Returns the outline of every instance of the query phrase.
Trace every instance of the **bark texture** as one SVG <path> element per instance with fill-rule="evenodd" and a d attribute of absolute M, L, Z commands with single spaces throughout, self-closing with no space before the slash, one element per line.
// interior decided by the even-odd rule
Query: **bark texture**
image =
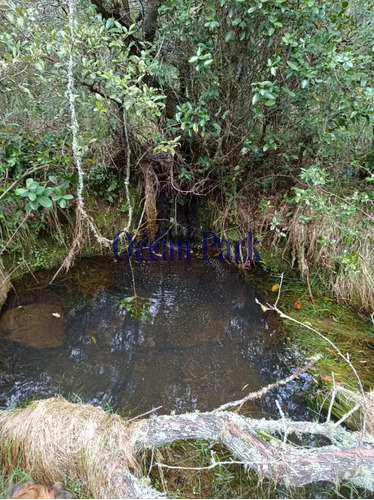
<path fill-rule="evenodd" d="M 72 479 L 81 479 L 88 490 L 96 496 L 106 498 L 162 498 L 162 494 L 150 487 L 140 476 L 140 470 L 136 462 L 137 455 L 143 451 L 181 440 L 200 439 L 221 443 L 230 451 L 235 459 L 244 462 L 246 467 L 255 470 L 260 478 L 267 478 L 293 486 L 300 486 L 317 481 L 349 480 L 356 485 L 374 491 L 374 438 L 347 431 L 331 423 L 327 424 L 252 419 L 228 412 L 193 413 L 182 415 L 161 416 L 127 423 L 116 415 L 107 414 L 104 410 L 87 405 L 69 403 L 62 399 L 49 399 L 33 403 L 28 408 L 0 412 L 0 445 L 3 463 L 16 464 L 19 459 L 28 470 L 37 471 L 39 477 L 44 476 L 49 481 L 57 480 L 56 474 L 64 474 Z M 282 441 L 283 432 L 300 434 L 301 439 L 307 435 L 323 436 L 329 445 L 317 448 L 301 447 Z"/>

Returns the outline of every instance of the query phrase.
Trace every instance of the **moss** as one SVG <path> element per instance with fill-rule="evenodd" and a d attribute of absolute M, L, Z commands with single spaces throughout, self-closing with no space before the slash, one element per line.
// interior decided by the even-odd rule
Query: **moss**
<path fill-rule="evenodd" d="M 290 265 L 280 256 L 279 252 L 266 245 L 265 241 L 256 246 L 262 260 L 261 265 L 264 270 L 271 274 L 279 274 L 286 271 L 289 275 L 296 276 L 296 271 L 290 268 Z"/>
<path fill-rule="evenodd" d="M 215 207 L 213 205 L 213 201 L 207 198 L 200 198 L 197 207 L 197 213 L 198 229 L 200 230 L 207 231 L 211 227 L 212 215 L 215 211 Z"/>
<path fill-rule="evenodd" d="M 366 390 L 374 387 L 374 373 L 371 368 L 374 363 L 374 331 L 369 317 L 360 314 L 355 310 L 339 304 L 330 297 L 325 289 L 317 286 L 319 280 L 311 278 L 311 285 L 315 304 L 311 302 L 306 284 L 291 270 L 285 272 L 278 305 L 279 309 L 289 316 L 301 322 L 310 325 L 333 342 L 343 354 L 349 353 L 351 362 L 355 366 Z M 328 394 L 332 384 L 330 375 L 333 371 L 336 382 L 349 389 L 358 390 L 357 381 L 349 366 L 327 342 L 312 332 L 290 321 L 284 320 L 280 340 L 292 352 L 300 353 L 303 357 L 308 358 L 320 352 L 323 356 L 312 372 L 317 388 L 317 400 L 312 401 L 313 405 L 322 404 L 327 407 L 330 401 Z M 280 283 L 280 272 L 265 267 L 267 274 L 259 273 L 252 269 L 247 271 L 247 279 L 257 286 L 265 301 L 271 304 L 275 302 L 278 294 L 278 290 L 272 291 L 273 285 Z M 339 418 L 350 408 L 346 401 L 338 400 L 334 406 L 333 411 L 334 415 Z M 351 419 L 350 423 L 353 427 L 356 423 Z"/>
<path fill-rule="evenodd" d="M 51 269 L 58 266 L 62 263 L 69 251 L 69 246 L 74 236 L 74 227 L 60 226 L 62 236 L 55 237 L 51 234 L 43 237 L 35 237 L 33 240 L 27 241 L 21 251 L 6 254 L 3 259 L 4 269 L 12 273 L 12 280 L 18 279 L 26 273 L 44 269 Z M 127 213 L 122 200 L 115 204 L 109 204 L 100 200 L 88 196 L 85 201 L 87 212 L 91 214 L 99 233 L 109 239 L 113 239 L 116 233 L 125 227 L 127 223 Z M 84 235 L 84 241 L 81 253 L 81 257 L 88 257 L 110 253 L 112 251 L 104 247 L 97 242 L 92 234 L 87 230 Z M 138 212 L 142 209 L 137 198 L 136 188 L 131 187 L 131 197 L 134 208 L 133 226 L 130 231 L 136 228 Z"/>

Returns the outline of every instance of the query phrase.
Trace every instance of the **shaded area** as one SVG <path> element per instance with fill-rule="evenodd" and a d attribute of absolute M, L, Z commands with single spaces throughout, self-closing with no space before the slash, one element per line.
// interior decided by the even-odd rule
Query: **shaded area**
<path fill-rule="evenodd" d="M 162 413 L 209 410 L 276 380 L 288 371 L 281 367 L 271 339 L 277 333 L 267 323 L 264 315 L 255 303 L 256 291 L 237 270 L 214 261 L 134 263 L 137 293 L 150 301 L 150 320 L 139 322 L 118 305 L 123 297 L 133 295 L 129 267 L 103 258 L 85 259 L 67 276 L 63 277 L 54 285 L 46 286 L 52 273 L 37 273 L 38 284 L 30 278 L 20 283 L 7 302 L 7 309 L 0 324 L 2 337 L 1 349 L 5 365 L 0 377 L 0 404 L 11 408 L 21 399 L 33 397 L 47 397 L 60 393 L 67 397 L 80 397 L 84 401 L 138 413 L 162 405 Z M 51 313 L 50 319 L 64 326 L 65 342 L 60 346 L 61 334 L 59 327 L 49 330 L 55 337 L 56 347 L 43 347 L 45 332 L 27 319 L 27 312 L 39 309 Z M 300 385 L 310 384 L 306 377 L 279 390 L 278 397 L 286 412 L 306 411 L 302 398 L 291 397 L 294 392 L 300 395 Z M 23 331 L 28 332 L 26 341 L 22 344 L 13 342 L 9 319 L 20 310 L 20 319 L 25 318 Z M 262 403 L 253 403 L 250 409 L 255 413 L 263 410 L 274 411 L 274 398 L 272 394 Z M 51 315 L 58 311 L 60 318 Z"/>

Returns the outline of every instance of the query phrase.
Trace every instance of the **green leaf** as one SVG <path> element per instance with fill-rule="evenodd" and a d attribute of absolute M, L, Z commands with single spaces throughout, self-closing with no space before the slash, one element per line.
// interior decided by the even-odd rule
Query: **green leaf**
<path fill-rule="evenodd" d="M 39 204 L 46 208 L 51 208 L 52 206 L 52 201 L 51 199 L 44 196 L 40 197 L 39 197 L 37 201 L 39 202 Z"/>
<path fill-rule="evenodd" d="M 106 22 L 106 29 L 110 29 L 111 28 L 115 25 L 115 21 L 114 18 L 108 18 Z"/>
<path fill-rule="evenodd" d="M 67 194 L 62 197 L 66 200 L 70 200 L 74 198 L 74 196 L 70 194 Z"/>
<path fill-rule="evenodd" d="M 23 196 L 24 197 L 28 196 L 28 190 L 24 188 L 19 188 L 15 190 L 15 194 L 19 196 Z"/>
<path fill-rule="evenodd" d="M 34 200 L 36 201 L 31 201 L 25 206 L 29 205 L 33 210 L 37 210 L 39 205 L 39 200 Z"/>
<path fill-rule="evenodd" d="M 29 188 L 34 184 L 34 180 L 32 178 L 28 178 L 27 180 L 26 178 L 26 187 Z"/>
<path fill-rule="evenodd" d="M 288 66 L 292 69 L 296 71 L 300 71 L 299 70 L 298 66 L 294 63 L 289 61 L 287 61 Z"/>
<path fill-rule="evenodd" d="M 36 63 L 35 61 L 35 67 L 38 71 L 43 72 L 44 68 L 44 63 L 43 61 L 39 59 Z"/>
<path fill-rule="evenodd" d="M 60 207 L 64 209 L 65 207 L 66 209 L 66 200 L 63 198 L 58 201 L 60 202 L 58 202 Z"/>
<path fill-rule="evenodd" d="M 231 41 L 233 39 L 234 33 L 231 29 L 230 31 L 225 34 L 225 42 L 227 43 Z"/>
<path fill-rule="evenodd" d="M 252 98 L 252 105 L 254 105 L 259 101 L 260 95 L 259 93 L 255 93 Z"/>
<path fill-rule="evenodd" d="M 221 130 L 222 130 L 220 125 L 217 123 L 213 123 L 213 127 L 214 127 L 218 134 L 221 134 Z"/>
<path fill-rule="evenodd" d="M 48 177 L 50 181 L 51 182 L 54 184 L 57 184 L 58 181 L 56 176 L 52 175 L 51 175 Z"/>
<path fill-rule="evenodd" d="M 30 201 L 35 201 L 37 197 L 35 193 L 33 192 L 29 192 L 28 197 Z"/>
<path fill-rule="evenodd" d="M 303 79 L 301 83 L 301 88 L 303 89 L 307 87 L 309 82 L 309 80 L 307 79 Z"/>

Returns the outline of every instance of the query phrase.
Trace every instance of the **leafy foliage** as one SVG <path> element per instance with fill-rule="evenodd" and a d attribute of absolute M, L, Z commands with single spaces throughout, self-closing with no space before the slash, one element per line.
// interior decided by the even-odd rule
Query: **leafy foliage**
<path fill-rule="evenodd" d="M 374 41 L 372 3 L 361 0 L 318 2 L 314 0 L 260 0 L 250 3 L 240 0 L 169 0 L 159 3 L 146 0 L 144 13 L 139 3 L 79 0 L 76 5 L 74 52 L 75 102 L 79 132 L 79 146 L 83 161 L 85 195 L 119 208 L 122 214 L 130 213 L 124 195 L 126 165 L 131 164 L 133 178 L 144 192 L 142 172 L 148 163 L 157 163 L 156 171 L 170 197 L 169 206 L 186 203 L 186 195 L 214 193 L 211 198 L 216 208 L 215 220 L 223 232 L 235 229 L 244 234 L 250 225 L 277 239 L 301 269 L 317 264 L 312 252 L 330 256 L 324 264 L 336 289 L 337 280 L 364 271 L 359 263 L 366 258 L 359 249 L 369 231 L 373 200 L 374 158 L 372 147 L 374 86 L 372 64 Z M 0 126 L 2 186 L 2 237 L 7 249 L 17 248 L 36 218 L 42 231 L 51 231 L 54 209 L 64 209 L 68 219 L 77 182 L 70 151 L 69 105 L 66 94 L 67 66 L 71 45 L 67 15 L 63 8 L 22 0 L 16 4 L 7 3 L 0 21 L 1 76 L 0 103 L 5 112 Z M 301 234 L 311 225 L 318 225 L 321 216 L 330 227 L 339 227 L 339 233 L 318 234 L 316 247 L 300 259 L 300 239 L 290 237 L 288 221 Z M 8 247 L 6 243 L 23 220 L 17 212 L 20 208 L 31 214 Z M 50 176 L 57 176 L 57 183 L 51 182 Z M 357 223 L 360 213 L 366 219 Z"/>

